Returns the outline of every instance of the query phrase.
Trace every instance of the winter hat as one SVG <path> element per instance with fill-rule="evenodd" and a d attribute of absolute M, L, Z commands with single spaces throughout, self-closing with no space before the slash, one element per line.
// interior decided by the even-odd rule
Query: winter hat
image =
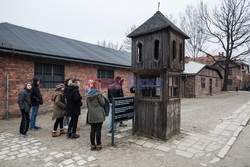
<path fill-rule="evenodd" d="M 61 83 L 57 85 L 56 86 L 56 90 L 58 90 L 65 87 L 65 85 Z"/>

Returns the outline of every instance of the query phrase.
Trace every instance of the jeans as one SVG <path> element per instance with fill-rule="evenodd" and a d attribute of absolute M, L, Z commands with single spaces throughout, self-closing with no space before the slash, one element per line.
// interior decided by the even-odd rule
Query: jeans
<path fill-rule="evenodd" d="M 113 131 L 112 130 L 112 103 L 110 103 L 109 114 L 109 125 L 108 123 L 109 132 Z M 116 129 L 116 123 L 114 123 L 114 132 Z"/>
<path fill-rule="evenodd" d="M 68 126 L 69 125 L 69 121 L 70 117 L 66 116 L 64 116 L 63 122 L 63 126 Z"/>
<path fill-rule="evenodd" d="M 54 126 L 53 131 L 57 131 L 58 125 L 59 124 L 60 125 L 60 129 L 63 129 L 63 119 L 64 119 L 62 116 L 61 118 L 57 118 L 55 123 Z"/>
<path fill-rule="evenodd" d="M 21 111 L 22 117 L 22 118 L 20 126 L 20 131 L 19 129 L 20 134 L 26 134 L 28 130 L 29 126 L 30 119 L 29 116 L 29 112 L 27 112 Z"/>
<path fill-rule="evenodd" d="M 91 145 L 95 145 L 95 139 L 97 144 L 97 145 L 101 145 L 101 134 L 102 124 L 104 123 L 91 123 L 91 130 L 90 135 Z"/>
<path fill-rule="evenodd" d="M 36 127 L 36 119 L 39 107 L 40 106 L 32 106 L 32 111 L 30 121 L 30 128 L 33 129 Z"/>

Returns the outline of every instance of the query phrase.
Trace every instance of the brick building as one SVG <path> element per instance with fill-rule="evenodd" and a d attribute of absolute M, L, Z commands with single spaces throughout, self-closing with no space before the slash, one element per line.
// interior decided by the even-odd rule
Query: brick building
<path fill-rule="evenodd" d="M 229 67 L 229 74 L 227 83 L 227 87 L 229 91 L 234 91 L 237 89 L 242 90 L 246 90 L 246 88 L 250 86 L 249 75 L 249 65 L 239 60 L 235 60 L 237 61 L 230 61 Z M 225 56 L 222 54 L 224 53 L 219 53 L 219 55 L 213 57 L 218 61 L 216 63 L 213 58 L 205 56 L 203 57 L 192 58 L 188 57 L 185 58 L 185 62 L 193 61 L 205 64 L 219 69 L 223 77 L 224 77 L 224 70 L 219 66 L 225 67 Z M 222 87 L 223 85 L 224 80 L 222 79 L 222 83 Z M 220 63 L 220 65 L 217 64 Z"/>
<path fill-rule="evenodd" d="M 222 86 L 221 84 L 222 76 L 219 70 L 216 68 L 203 64 L 192 61 L 189 61 L 189 62 L 185 64 L 185 70 L 182 74 L 182 97 L 190 98 L 204 96 L 212 94 L 220 93 L 221 91 Z"/>
<path fill-rule="evenodd" d="M 21 27 L 6 23 L 1 23 L 0 26 L 0 83 L 0 117 L 4 116 L 8 109 L 10 116 L 15 116 L 19 114 L 19 111 L 17 103 L 17 95 L 20 90 L 27 81 L 31 81 L 34 76 L 38 77 L 42 79 L 41 86 L 41 92 L 44 99 L 44 103 L 41 107 L 41 111 L 43 112 L 51 110 L 52 104 L 50 98 L 54 90 L 55 84 L 64 82 L 65 79 L 71 77 L 76 77 L 81 80 L 80 93 L 85 99 L 85 89 L 87 85 L 87 81 L 90 77 L 103 79 L 104 83 L 108 79 L 116 76 L 120 76 L 124 78 L 132 77 L 133 75 L 130 69 L 131 67 L 131 55 L 127 53 L 91 44 L 54 35 Z M 130 95 L 126 80 L 125 78 L 124 90 L 126 96 Z"/>

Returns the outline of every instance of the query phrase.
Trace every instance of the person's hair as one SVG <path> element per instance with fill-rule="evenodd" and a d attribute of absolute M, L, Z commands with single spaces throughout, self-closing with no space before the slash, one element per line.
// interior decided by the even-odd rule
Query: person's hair
<path fill-rule="evenodd" d="M 27 86 L 29 83 L 32 87 L 32 83 L 31 82 L 27 82 L 26 84 L 25 82 L 24 88 L 27 88 Z"/>
<path fill-rule="evenodd" d="M 116 76 L 115 81 L 116 82 L 117 82 L 122 79 L 121 78 L 120 76 Z"/>
<path fill-rule="evenodd" d="M 72 79 L 72 83 L 78 83 L 76 82 L 81 81 L 77 78 L 73 78 L 75 79 Z"/>
<path fill-rule="evenodd" d="M 64 83 L 66 86 L 68 83 L 70 79 L 71 81 L 71 78 L 69 78 L 65 80 Z"/>

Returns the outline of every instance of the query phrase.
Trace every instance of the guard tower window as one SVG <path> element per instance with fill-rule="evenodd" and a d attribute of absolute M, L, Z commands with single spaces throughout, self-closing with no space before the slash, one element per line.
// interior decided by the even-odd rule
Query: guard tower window
<path fill-rule="evenodd" d="M 143 44 L 139 43 L 137 45 L 137 61 L 138 63 L 142 62 L 142 45 Z"/>
<path fill-rule="evenodd" d="M 155 60 L 159 60 L 159 40 L 155 40 L 154 47 L 154 58 Z"/>
<path fill-rule="evenodd" d="M 176 58 L 176 42 L 177 41 L 173 40 L 173 47 L 172 45 L 173 49 L 172 47 L 173 51 L 173 62 Z"/>
<path fill-rule="evenodd" d="M 179 77 L 169 77 L 169 98 L 179 98 Z"/>
<path fill-rule="evenodd" d="M 160 90 L 162 86 L 163 83 L 160 77 L 161 76 L 141 76 L 140 80 L 138 84 L 141 84 L 137 86 L 141 87 L 140 88 L 141 90 L 141 95 L 144 97 L 160 97 L 160 92 L 161 92 Z"/>
<path fill-rule="evenodd" d="M 183 46 L 184 45 L 180 44 L 179 49 L 179 57 L 181 63 L 183 59 Z"/>

